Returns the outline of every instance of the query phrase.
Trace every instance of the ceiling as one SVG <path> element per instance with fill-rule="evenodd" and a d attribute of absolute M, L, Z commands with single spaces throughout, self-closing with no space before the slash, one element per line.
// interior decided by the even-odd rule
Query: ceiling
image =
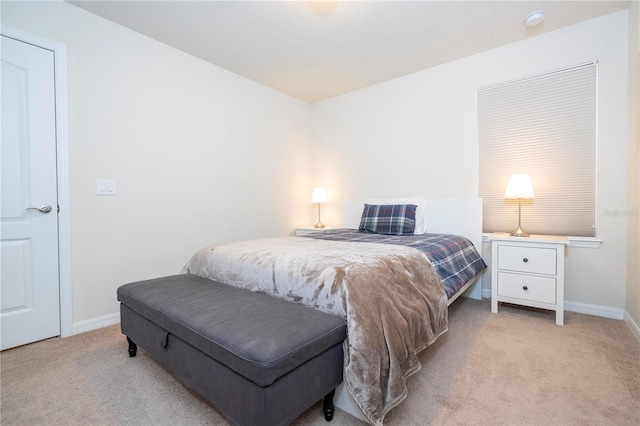
<path fill-rule="evenodd" d="M 317 1 L 134 1 L 66 0 L 72 4 L 235 73 L 310 103 L 329 98 L 543 33 L 627 8 L 630 1 Z M 546 20 L 539 26 L 526 28 L 524 21 L 529 12 L 546 10 Z"/>

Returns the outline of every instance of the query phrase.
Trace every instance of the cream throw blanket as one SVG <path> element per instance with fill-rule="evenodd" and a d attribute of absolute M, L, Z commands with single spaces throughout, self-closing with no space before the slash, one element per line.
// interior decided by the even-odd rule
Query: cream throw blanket
<path fill-rule="evenodd" d="M 245 241 L 205 248 L 197 252 L 183 269 L 183 273 L 191 273 L 234 286 L 275 296 L 345 318 L 348 329 L 348 337 L 344 344 L 344 380 L 351 395 L 365 416 L 375 425 L 381 425 L 386 414 L 407 396 L 406 378 L 422 368 L 416 355 L 447 330 L 448 324 L 446 295 L 438 277 L 424 254 L 415 249 L 401 246 L 373 243 L 328 241 L 296 237 L 286 237 Z"/>

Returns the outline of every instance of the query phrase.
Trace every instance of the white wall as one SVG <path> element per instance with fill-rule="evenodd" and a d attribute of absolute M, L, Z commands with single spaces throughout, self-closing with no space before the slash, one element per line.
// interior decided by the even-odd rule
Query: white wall
<path fill-rule="evenodd" d="M 194 251 L 206 245 L 236 239 L 290 234 L 294 226 L 311 223 L 313 206 L 309 202 L 311 188 L 309 113 L 308 105 L 126 29 L 69 4 L 60 2 L 8 2 L 2 1 L 2 24 L 66 45 L 68 51 L 70 192 L 71 203 L 73 311 L 74 325 L 117 313 L 116 287 L 127 282 L 178 273 Z M 96 178 L 115 178 L 117 196 L 96 196 Z"/>
<path fill-rule="evenodd" d="M 628 210 L 627 224 L 629 237 L 627 247 L 627 279 L 626 302 L 627 321 L 632 324 L 631 329 L 635 331 L 640 341 L 640 249 L 639 245 L 640 231 L 639 223 L 640 219 L 640 176 L 639 172 L 640 152 L 638 121 L 639 113 L 640 61 L 640 5 L 638 1 L 630 2 L 629 16 L 629 124 L 628 165 L 629 180 L 628 195 Z"/>
<path fill-rule="evenodd" d="M 599 61 L 598 197 L 597 204 L 598 237 L 604 241 L 598 249 L 570 247 L 566 259 L 566 300 L 578 308 L 583 304 L 611 309 L 620 316 L 625 306 L 626 237 L 626 218 L 604 213 L 626 210 L 627 166 L 627 42 L 628 13 L 627 10 L 544 34 L 516 43 L 465 58 L 322 102 L 313 105 L 314 181 L 327 187 L 332 201 L 323 209 L 326 224 L 357 224 L 358 218 L 343 217 L 342 208 L 370 196 L 396 196 L 419 195 L 436 198 L 477 196 L 477 88 L 595 60 Z M 486 278 L 484 285 L 486 290 L 490 282 Z"/>

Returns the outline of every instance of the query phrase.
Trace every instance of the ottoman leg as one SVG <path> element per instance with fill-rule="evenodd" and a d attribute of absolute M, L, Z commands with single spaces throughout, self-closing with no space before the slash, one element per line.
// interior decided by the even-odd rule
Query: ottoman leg
<path fill-rule="evenodd" d="M 335 389 L 334 389 L 328 393 L 324 398 L 323 403 L 323 411 L 325 418 L 325 420 L 329 422 L 333 419 L 334 412 L 334 408 L 333 399 L 335 393 Z"/>
<path fill-rule="evenodd" d="M 128 346 L 129 344 L 128 351 L 130 357 L 135 357 L 137 352 L 137 346 L 127 335 Z"/>

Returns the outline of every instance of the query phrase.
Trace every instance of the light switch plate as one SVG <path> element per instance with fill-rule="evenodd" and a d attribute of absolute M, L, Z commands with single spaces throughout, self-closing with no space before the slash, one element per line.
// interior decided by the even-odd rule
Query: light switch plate
<path fill-rule="evenodd" d="M 97 178 L 97 195 L 116 195 L 115 179 L 111 179 Z"/>

